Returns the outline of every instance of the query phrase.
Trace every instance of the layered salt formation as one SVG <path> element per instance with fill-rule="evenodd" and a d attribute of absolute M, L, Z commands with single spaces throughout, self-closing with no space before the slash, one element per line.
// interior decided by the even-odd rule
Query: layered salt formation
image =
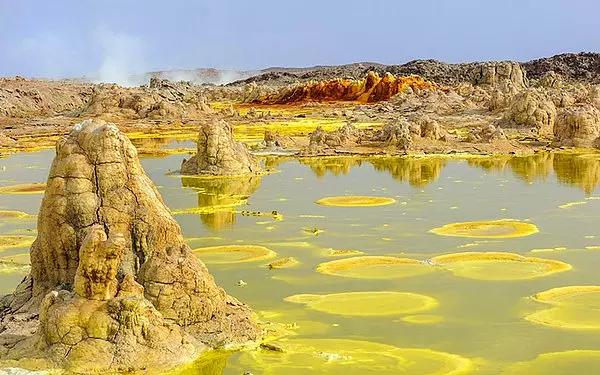
<path fill-rule="evenodd" d="M 256 157 L 249 152 L 244 144 L 234 139 L 233 130 L 230 124 L 223 120 L 206 123 L 202 126 L 199 132 L 197 144 L 197 154 L 189 159 L 183 161 L 181 169 L 181 174 L 192 175 L 236 175 L 255 174 L 261 172 L 262 169 Z"/>
<path fill-rule="evenodd" d="M 242 344 L 259 336 L 259 330 L 250 319 L 251 310 L 218 287 L 204 265 L 185 243 L 179 226 L 170 214 L 159 193 L 140 165 L 135 148 L 115 126 L 104 122 L 88 120 L 74 127 L 70 134 L 58 141 L 38 219 L 38 235 L 31 248 L 31 273 L 4 302 L 5 308 L 2 314 L 3 359 L 49 358 L 54 365 L 81 372 L 100 371 L 124 371 L 167 367 L 192 360 L 204 350 L 227 344 Z"/>

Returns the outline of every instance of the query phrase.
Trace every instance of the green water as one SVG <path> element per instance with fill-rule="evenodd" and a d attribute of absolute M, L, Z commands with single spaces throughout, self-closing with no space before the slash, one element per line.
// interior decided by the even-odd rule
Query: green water
<path fill-rule="evenodd" d="M 263 162 L 279 171 L 265 176 L 228 180 L 191 180 L 165 174 L 180 165 L 182 155 L 142 159 L 143 166 L 173 212 L 210 205 L 228 205 L 247 197 L 247 204 L 215 212 L 175 215 L 191 247 L 239 244 L 262 245 L 278 253 L 278 257 L 294 256 L 301 264 L 289 269 L 269 270 L 264 266 L 271 261 L 207 265 L 217 282 L 231 294 L 278 322 L 297 324 L 295 339 L 337 338 L 369 341 L 404 348 L 422 348 L 459 355 L 474 361 L 473 374 L 509 373 L 510 364 L 531 360 L 543 353 L 573 350 L 600 350 L 600 312 L 590 309 L 590 314 L 598 314 L 599 330 L 572 330 L 535 324 L 523 319 L 524 315 L 547 307 L 528 298 L 534 293 L 561 286 L 599 284 L 600 250 L 586 248 L 600 245 L 600 200 L 590 199 L 600 195 L 600 157 L 596 155 L 539 154 L 531 157 L 449 160 L 434 158 L 412 159 L 319 159 L 303 160 L 267 158 Z M 336 259 L 325 255 L 329 248 L 359 250 L 368 255 L 390 255 L 426 260 L 437 255 L 468 251 L 499 251 L 558 260 L 571 264 L 571 270 L 529 280 L 485 281 L 458 277 L 449 272 L 436 272 L 410 277 L 373 280 L 348 278 L 315 273 L 318 264 Z M 301 293 L 320 294 L 363 291 L 391 291 L 423 294 L 437 299 L 439 306 L 425 313 L 439 318 L 431 324 L 419 324 L 402 321 L 404 315 L 367 317 L 330 314 L 285 301 L 285 297 Z M 526 220 L 539 228 L 539 233 L 527 237 L 489 240 L 438 236 L 427 231 L 448 223 L 499 219 Z M 45 181 L 54 151 L 44 152 L 16 154 L 0 160 L 0 186 Z M 215 356 L 197 366 L 205 373 L 240 374 L 244 371 L 263 374 L 267 360 L 251 363 L 245 353 Z M 370 195 L 395 198 L 397 203 L 378 207 L 324 207 L 313 203 L 320 198 L 340 195 Z M 600 360 L 567 355 L 552 366 L 518 373 L 560 374 L 548 369 L 570 368 L 578 374 L 595 374 Z M 0 209 L 24 211 L 36 215 L 42 196 L 35 195 L 0 195 Z M 36 219 L 15 219 L 1 218 L 0 234 L 35 234 Z M 10 293 L 24 275 L 1 274 L 0 291 Z M 269 216 L 246 216 L 241 211 L 270 212 L 275 210 L 283 216 L 281 221 Z M 2 251 L 2 257 L 27 253 L 28 249 L 11 249 Z M 566 250 L 529 253 L 533 249 L 558 248 Z M 323 231 L 316 236 L 303 230 L 315 228 Z M 572 201 L 586 203 L 559 208 Z M 239 280 L 245 281 L 248 285 L 237 287 Z M 309 373 L 318 373 L 316 365 Z"/>

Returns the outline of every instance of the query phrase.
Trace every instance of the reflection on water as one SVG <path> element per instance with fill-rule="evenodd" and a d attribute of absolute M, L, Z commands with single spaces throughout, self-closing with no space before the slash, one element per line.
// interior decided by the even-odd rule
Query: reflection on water
<path fill-rule="evenodd" d="M 553 162 L 554 154 L 546 153 L 538 153 L 531 156 L 516 156 L 509 159 L 509 164 L 512 171 L 516 176 L 527 182 L 531 182 L 539 180 L 544 181 L 549 175 L 553 168 Z"/>
<path fill-rule="evenodd" d="M 600 154 L 556 154 L 542 152 L 531 155 L 525 156 L 498 156 L 467 158 L 468 166 L 480 168 L 490 172 L 495 171 L 510 170 L 517 177 L 525 182 L 542 181 L 546 180 L 553 170 L 559 182 L 581 188 L 588 196 L 600 183 Z M 378 171 L 389 173 L 396 180 L 406 182 L 415 187 L 423 187 L 437 180 L 449 159 L 438 157 L 421 157 L 417 158 L 403 157 L 372 157 L 364 159 L 348 157 L 326 157 L 324 158 L 305 158 L 299 160 L 301 164 L 308 165 L 317 177 L 322 178 L 329 173 L 334 176 L 347 175 L 353 167 L 361 167 L 364 160 L 368 161 Z M 271 165 L 277 165 L 272 160 Z"/>
<path fill-rule="evenodd" d="M 530 156 L 504 156 L 468 159 L 468 165 L 478 167 L 488 171 L 497 171 L 506 169 L 510 169 L 517 177 L 526 182 L 532 182 L 538 180 L 545 181 L 553 170 L 554 174 L 559 182 L 567 185 L 578 187 L 588 195 L 600 184 L 600 154 L 591 154 L 587 155 L 563 153 L 558 153 L 554 154 L 541 152 Z"/>
<path fill-rule="evenodd" d="M 287 162 L 291 160 L 294 160 L 294 158 L 285 156 L 266 156 L 262 159 L 264 159 L 264 163 L 265 169 L 269 170 L 273 170 L 277 168 L 280 164 Z"/>
<path fill-rule="evenodd" d="M 600 155 L 538 153 L 528 156 L 503 156 L 468 158 L 468 166 L 482 169 L 489 172 L 509 171 L 520 180 L 529 183 L 546 180 L 553 172 L 559 182 L 570 186 L 579 187 L 588 195 L 600 184 Z M 347 176 L 353 168 L 360 168 L 365 161 L 372 165 L 375 170 L 391 175 L 395 180 L 408 183 L 412 187 L 423 188 L 438 180 L 442 171 L 451 160 L 438 157 L 421 157 L 417 158 L 397 157 L 370 157 L 365 159 L 349 157 L 325 157 L 323 158 L 302 158 L 297 160 L 300 164 L 308 166 L 318 179 L 323 179 L 329 176 Z M 247 203 L 247 199 L 259 189 L 263 176 L 229 178 L 208 178 L 182 177 L 182 186 L 195 188 L 198 194 L 197 207 L 204 210 L 199 211 L 202 222 L 214 232 L 232 227 L 236 221 L 236 207 Z M 266 168 L 274 169 L 295 159 L 287 157 L 266 157 L 264 160 Z"/>
<path fill-rule="evenodd" d="M 362 159 L 347 157 L 324 157 L 314 158 L 305 158 L 299 159 L 300 163 L 308 166 L 318 178 L 323 178 L 329 173 L 334 176 L 347 175 L 352 167 L 360 167 L 362 164 Z"/>
<path fill-rule="evenodd" d="M 201 221 L 214 232 L 220 231 L 234 225 L 236 221 L 236 212 L 235 207 L 242 204 L 260 187 L 262 176 L 248 176 L 246 177 L 224 177 L 208 178 L 182 177 L 181 180 L 183 187 L 191 187 L 197 190 L 197 207 L 206 209 L 200 213 Z"/>
<path fill-rule="evenodd" d="M 489 172 L 494 171 L 499 171 L 504 170 L 507 166 L 511 156 L 501 155 L 503 156 L 485 157 L 481 157 L 471 158 L 467 159 L 468 165 L 474 167 L 482 169 Z"/>
<path fill-rule="evenodd" d="M 430 183 L 437 180 L 447 161 L 443 159 L 434 157 L 428 158 L 409 158 L 403 157 L 401 158 L 372 158 L 368 161 L 373 165 L 376 170 L 390 173 L 393 178 L 399 181 L 407 182 L 414 187 L 422 187 L 426 186 Z"/>
<path fill-rule="evenodd" d="M 600 154 L 591 155 L 554 154 L 553 166 L 555 173 L 559 182 L 569 185 L 578 187 L 584 191 L 588 196 L 597 187 L 600 181 Z"/>
<path fill-rule="evenodd" d="M 329 173 L 334 176 L 347 175 L 353 167 L 361 167 L 364 161 L 370 162 L 376 170 L 389 173 L 396 180 L 408 182 L 411 186 L 418 187 L 426 186 L 437 179 L 442 169 L 446 164 L 446 160 L 439 158 L 417 158 L 395 157 L 372 157 L 368 158 L 342 157 L 325 157 L 323 158 L 304 158 L 299 160 L 301 164 L 308 165 L 318 178 L 323 178 Z"/>
<path fill-rule="evenodd" d="M 597 323 L 598 298 L 576 298 L 577 306 L 558 309 L 531 299 L 534 294 L 566 286 L 599 285 L 600 237 L 597 224 L 600 217 L 600 199 L 584 199 L 584 195 L 599 195 L 600 161 L 597 154 L 541 154 L 519 157 L 483 157 L 461 160 L 438 158 L 334 158 L 312 159 L 266 158 L 265 164 L 280 171 L 269 175 L 237 178 L 174 178 L 165 172 L 178 167 L 182 157 L 178 155 L 142 159 L 142 165 L 173 212 L 185 212 L 174 216 L 194 248 L 235 245 L 268 247 L 281 259 L 293 257 L 300 262 L 294 267 L 269 271 L 266 260 L 253 262 L 211 262 L 206 253 L 202 254 L 219 285 L 252 308 L 264 320 L 280 323 L 297 334 L 282 342 L 288 353 L 266 350 L 258 352 L 211 353 L 191 365 L 170 374 L 240 375 L 247 371 L 255 374 L 272 373 L 398 373 L 398 357 L 415 365 L 408 374 L 448 374 L 452 369 L 435 367 L 451 357 L 432 357 L 430 353 L 446 353 L 478 364 L 469 374 L 488 375 L 504 374 L 518 363 L 519 374 L 596 374 L 598 356 L 556 355 L 549 357 L 544 353 L 581 353 L 574 350 L 600 350 L 597 330 L 581 330 L 582 323 Z M 287 296 L 372 296 L 374 292 L 390 292 L 429 296 L 439 303 L 430 310 L 406 316 L 356 316 L 352 313 L 332 314 L 322 309 L 285 302 Z M 0 160 L 0 186 L 44 182 L 53 151 L 35 153 L 14 154 Z M 509 236 L 496 225 L 482 228 L 489 235 L 472 238 L 435 235 L 431 229 L 464 222 L 495 221 L 507 219 L 536 226 L 540 231 L 524 237 Z M 392 204 L 374 207 L 333 207 L 316 204 L 319 199 L 337 196 L 375 196 L 396 199 Z M 35 235 L 35 218 L 9 213 L 0 216 L 0 235 Z M 43 195 L 0 195 L 0 210 L 36 214 Z M 29 248 L 24 244 L 2 250 L 0 260 L 26 261 Z M 0 273 L 0 290 L 5 293 L 13 290 L 23 277 L 22 272 Z M 549 317 L 558 322 L 578 322 L 572 327 L 538 324 L 525 319 L 529 317 Z M 511 259 L 464 261 L 463 252 L 487 257 L 510 253 Z M 319 266 L 337 260 L 336 272 L 315 272 Z M 572 265 L 561 272 L 548 272 L 548 264 Z M 268 215 L 241 215 L 235 211 L 252 211 Z M 368 267 L 346 267 L 366 260 Z M 387 302 L 371 299 L 373 309 Z M 375 345 L 378 355 L 362 349 Z M 449 264 L 449 254 L 463 261 Z M 40 166 L 23 173 L 23 165 Z M 275 210 L 281 214 L 279 220 L 269 214 Z M 351 357 L 361 362 L 353 367 Z"/>

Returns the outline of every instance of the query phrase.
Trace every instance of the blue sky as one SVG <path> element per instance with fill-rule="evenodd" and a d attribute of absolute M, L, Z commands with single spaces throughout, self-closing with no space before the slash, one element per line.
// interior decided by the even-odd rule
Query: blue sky
<path fill-rule="evenodd" d="M 387 0 L 356 1 L 352 0 L 218 0 L 210 1 L 96 0 L 0 0 L 0 76 L 23 75 L 31 77 L 60 77 L 107 74 L 114 75 L 175 68 L 213 67 L 231 69 L 254 69 L 272 66 L 303 66 L 371 61 L 393 64 L 420 58 L 432 58 L 450 62 L 509 59 L 522 61 L 565 52 L 600 51 L 600 0 L 507 0 L 501 1 L 473 0 L 421 0 L 417 1 Z"/>

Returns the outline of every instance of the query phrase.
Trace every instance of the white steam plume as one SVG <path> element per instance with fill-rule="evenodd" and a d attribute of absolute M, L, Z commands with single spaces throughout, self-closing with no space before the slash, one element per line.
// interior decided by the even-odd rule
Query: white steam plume
<path fill-rule="evenodd" d="M 95 38 L 101 49 L 101 64 L 95 82 L 114 83 L 124 86 L 136 86 L 142 83 L 135 80 L 134 75 L 145 71 L 144 57 L 145 45 L 142 39 L 138 37 L 116 32 L 102 28 L 97 28 L 95 34 Z"/>

